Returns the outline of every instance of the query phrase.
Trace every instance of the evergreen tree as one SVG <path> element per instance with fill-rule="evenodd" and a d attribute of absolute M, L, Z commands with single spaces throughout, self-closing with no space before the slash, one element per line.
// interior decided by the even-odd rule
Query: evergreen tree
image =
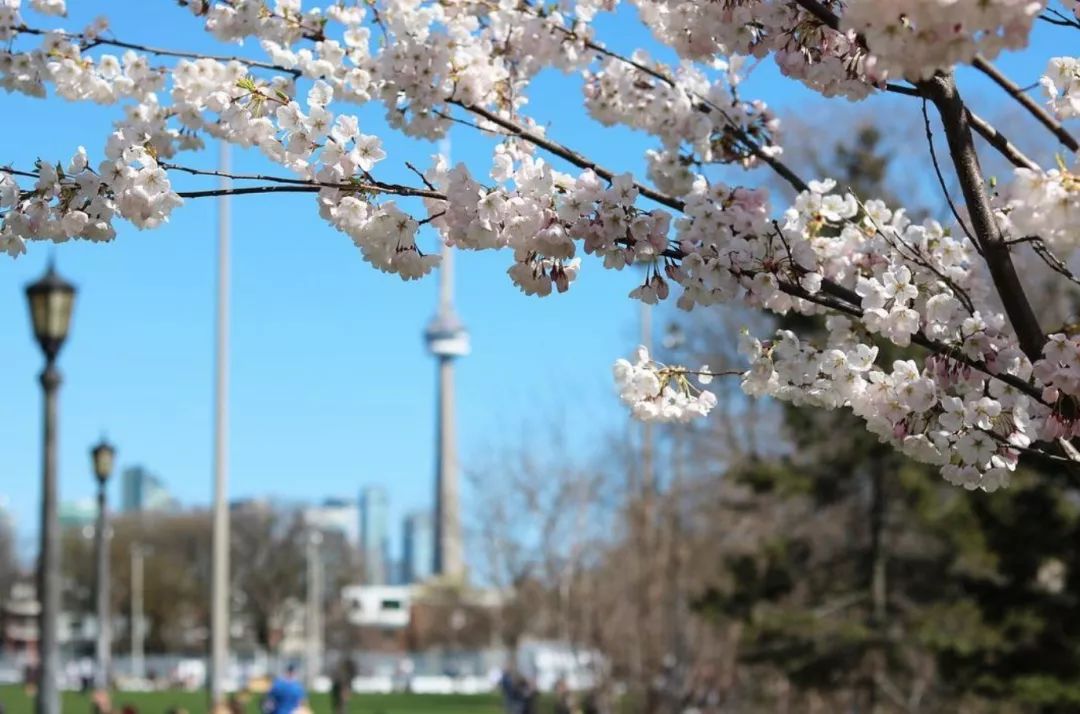
<path fill-rule="evenodd" d="M 911 461 L 877 439 L 847 410 L 802 409 L 785 405 L 783 421 L 791 449 L 786 457 L 751 460 L 732 469 L 726 476 L 753 490 L 760 518 L 775 521 L 774 531 L 751 552 L 724 555 L 730 584 L 712 589 L 697 605 L 715 618 L 745 623 L 741 660 L 755 671 L 780 673 L 805 703 L 826 702 L 825 711 L 929 711 L 1060 712 L 1080 710 L 1080 618 L 1069 616 L 1076 604 L 1080 509 L 1065 473 L 1029 470 L 1017 472 L 1012 488 L 995 494 L 962 493 L 943 483 L 935 470 Z M 889 154 L 881 148 L 882 133 L 870 125 L 857 131 L 850 144 L 840 144 L 820 173 L 839 177 L 859 196 L 888 196 Z M 814 331 L 814 319 L 797 316 L 779 320 L 779 326 L 804 335 Z M 879 362 L 920 358 L 917 353 L 896 348 L 879 354 Z"/>

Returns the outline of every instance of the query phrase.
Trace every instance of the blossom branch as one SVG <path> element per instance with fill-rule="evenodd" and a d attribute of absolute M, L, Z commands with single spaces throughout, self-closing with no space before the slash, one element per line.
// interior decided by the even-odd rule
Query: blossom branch
<path fill-rule="evenodd" d="M 1061 26 L 1066 26 L 1080 29 L 1080 19 L 1067 17 L 1055 8 L 1047 8 L 1046 13 L 1039 16 L 1039 19 L 1050 24 Z"/>
<path fill-rule="evenodd" d="M 612 171 L 592 161 L 580 153 L 565 146 L 540 135 L 533 131 L 482 107 L 451 99 L 450 102 L 499 126 L 511 133 L 559 157 L 580 168 L 591 170 L 605 180 L 611 181 L 616 176 Z M 675 210 L 682 211 L 684 207 L 684 202 L 635 181 L 635 186 L 642 195 Z"/>
<path fill-rule="evenodd" d="M 290 69 L 274 64 L 241 57 L 198 53 L 153 47 L 121 40 L 97 37 L 91 38 L 84 33 L 75 33 L 59 30 L 45 30 L 22 25 L 11 29 L 18 33 L 39 36 L 58 34 L 68 40 L 78 42 L 84 51 L 99 46 L 108 46 L 142 52 L 157 56 L 196 60 L 207 59 L 223 62 L 237 62 L 249 67 L 263 69 L 290 74 L 294 77 L 301 77 L 300 69 Z"/>
<path fill-rule="evenodd" d="M 1073 152 L 1080 151 L 1080 143 L 1065 129 L 1061 123 L 1052 116 L 1041 106 L 1030 97 L 1016 84 L 1001 72 L 991 63 L 981 56 L 976 56 L 973 62 L 973 66 L 987 76 L 1025 108 L 1028 112 L 1047 128 L 1061 143 Z"/>
<path fill-rule="evenodd" d="M 698 103 L 696 108 L 706 113 L 713 111 L 719 112 L 734 135 L 753 156 L 764 163 L 799 192 L 808 190 L 809 185 L 784 163 L 768 153 L 736 122 L 720 107 L 706 98 L 697 95 Z M 554 28 L 568 37 L 582 41 L 587 48 L 602 55 L 619 61 L 674 88 L 678 85 L 675 80 L 664 73 L 645 64 L 608 49 L 592 40 L 580 36 L 571 29 L 555 24 Z"/>
<path fill-rule="evenodd" d="M 1041 391 L 1027 381 L 1014 375 L 992 371 L 984 362 L 971 359 L 956 349 L 931 338 L 919 331 L 910 336 L 912 343 L 974 369 L 1015 388 L 1037 401 L 1044 404 Z M 864 314 L 862 309 L 851 304 L 808 292 L 805 288 L 784 280 L 778 280 L 779 288 L 787 294 L 861 320 Z M 854 294 L 841 287 L 823 282 L 822 292 L 842 295 L 849 294 L 858 299 Z"/>
<path fill-rule="evenodd" d="M 1016 167 L 1021 168 L 1038 169 L 1038 165 L 1028 157 L 999 130 L 982 117 L 976 114 L 969 108 L 965 106 L 965 111 L 972 128 L 1005 158 Z M 909 97 L 924 98 L 922 93 L 916 88 L 893 83 L 889 83 L 886 87 L 886 91 Z"/>
<path fill-rule="evenodd" d="M 967 108 L 966 113 L 971 127 L 993 147 L 1015 166 L 1019 168 L 1024 168 L 1035 170 L 1039 169 L 1038 164 L 1021 152 L 1006 136 L 984 119 Z"/>
<path fill-rule="evenodd" d="M 438 191 L 376 181 L 353 181 L 345 183 L 327 183 L 267 175 L 255 174 L 237 174 L 180 166 L 162 162 L 161 166 L 168 170 L 173 170 L 199 176 L 209 176 L 239 180 L 263 181 L 300 187 L 310 191 L 318 191 L 326 188 L 347 191 L 362 191 L 412 197 L 418 197 L 446 201 L 446 195 Z M 258 193 L 258 191 L 247 189 L 245 193 Z M 228 195 L 207 193 L 206 195 Z"/>

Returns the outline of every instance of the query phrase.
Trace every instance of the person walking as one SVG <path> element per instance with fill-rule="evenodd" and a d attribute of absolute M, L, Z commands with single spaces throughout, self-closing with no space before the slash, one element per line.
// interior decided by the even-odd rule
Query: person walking
<path fill-rule="evenodd" d="M 351 657 L 346 654 L 342 658 L 337 668 L 332 682 L 331 697 L 334 714 L 346 714 L 352 691 L 352 683 L 356 675 L 356 668 Z"/>
<path fill-rule="evenodd" d="M 289 664 L 286 668 L 284 675 L 275 679 L 265 697 L 263 703 L 263 714 L 298 714 L 305 705 L 306 693 L 303 686 L 296 677 L 296 668 L 295 664 Z"/>
<path fill-rule="evenodd" d="M 520 685 L 521 689 L 520 693 L 521 709 L 522 714 L 538 714 L 539 691 L 531 679 L 522 678 Z"/>
<path fill-rule="evenodd" d="M 573 709 L 570 690 L 565 680 L 560 678 L 556 683 L 554 691 L 555 700 L 553 714 L 573 714 Z"/>

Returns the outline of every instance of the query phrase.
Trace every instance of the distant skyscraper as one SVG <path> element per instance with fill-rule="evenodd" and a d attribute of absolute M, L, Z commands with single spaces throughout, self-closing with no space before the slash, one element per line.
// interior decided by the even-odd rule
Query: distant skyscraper
<path fill-rule="evenodd" d="M 340 532 L 347 544 L 357 549 L 360 545 L 361 514 L 358 502 L 350 499 L 331 498 L 325 500 L 322 504 L 303 508 L 303 520 L 312 527 L 322 531 L 333 531 Z"/>
<path fill-rule="evenodd" d="M 402 583 L 409 584 L 425 580 L 432 575 L 434 560 L 434 530 L 431 514 L 427 512 L 417 512 L 407 515 L 404 521 L 402 565 Z"/>
<path fill-rule="evenodd" d="M 81 528 L 94 525 L 98 510 L 95 498 L 84 498 L 76 501 L 68 501 L 60 503 L 58 511 L 58 517 L 62 528 Z"/>
<path fill-rule="evenodd" d="M 157 510 L 168 510 L 174 508 L 176 503 L 168 491 L 163 481 L 141 466 L 135 466 L 125 469 L 122 475 L 122 487 L 121 510 L 126 513 Z"/>
<path fill-rule="evenodd" d="M 436 462 L 435 513 L 433 559 L 433 574 L 454 577 L 464 577 L 464 562 L 460 519 L 453 366 L 455 359 L 469 353 L 469 336 L 453 307 L 453 255 L 449 247 L 444 244 L 440 269 L 440 298 L 438 310 L 428 326 L 425 335 L 428 348 L 437 361 Z"/>
<path fill-rule="evenodd" d="M 387 584 L 388 549 L 387 512 L 387 495 L 381 487 L 367 487 L 360 492 L 360 539 L 366 583 L 372 585 Z"/>

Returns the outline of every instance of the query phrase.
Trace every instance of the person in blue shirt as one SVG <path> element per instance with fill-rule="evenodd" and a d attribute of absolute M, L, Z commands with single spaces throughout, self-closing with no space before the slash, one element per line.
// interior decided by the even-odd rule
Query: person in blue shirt
<path fill-rule="evenodd" d="M 294 714 L 304 703 L 306 694 L 302 685 L 296 678 L 296 666 L 291 664 L 287 667 L 284 675 L 275 679 L 263 702 L 263 711 L 267 714 Z"/>

